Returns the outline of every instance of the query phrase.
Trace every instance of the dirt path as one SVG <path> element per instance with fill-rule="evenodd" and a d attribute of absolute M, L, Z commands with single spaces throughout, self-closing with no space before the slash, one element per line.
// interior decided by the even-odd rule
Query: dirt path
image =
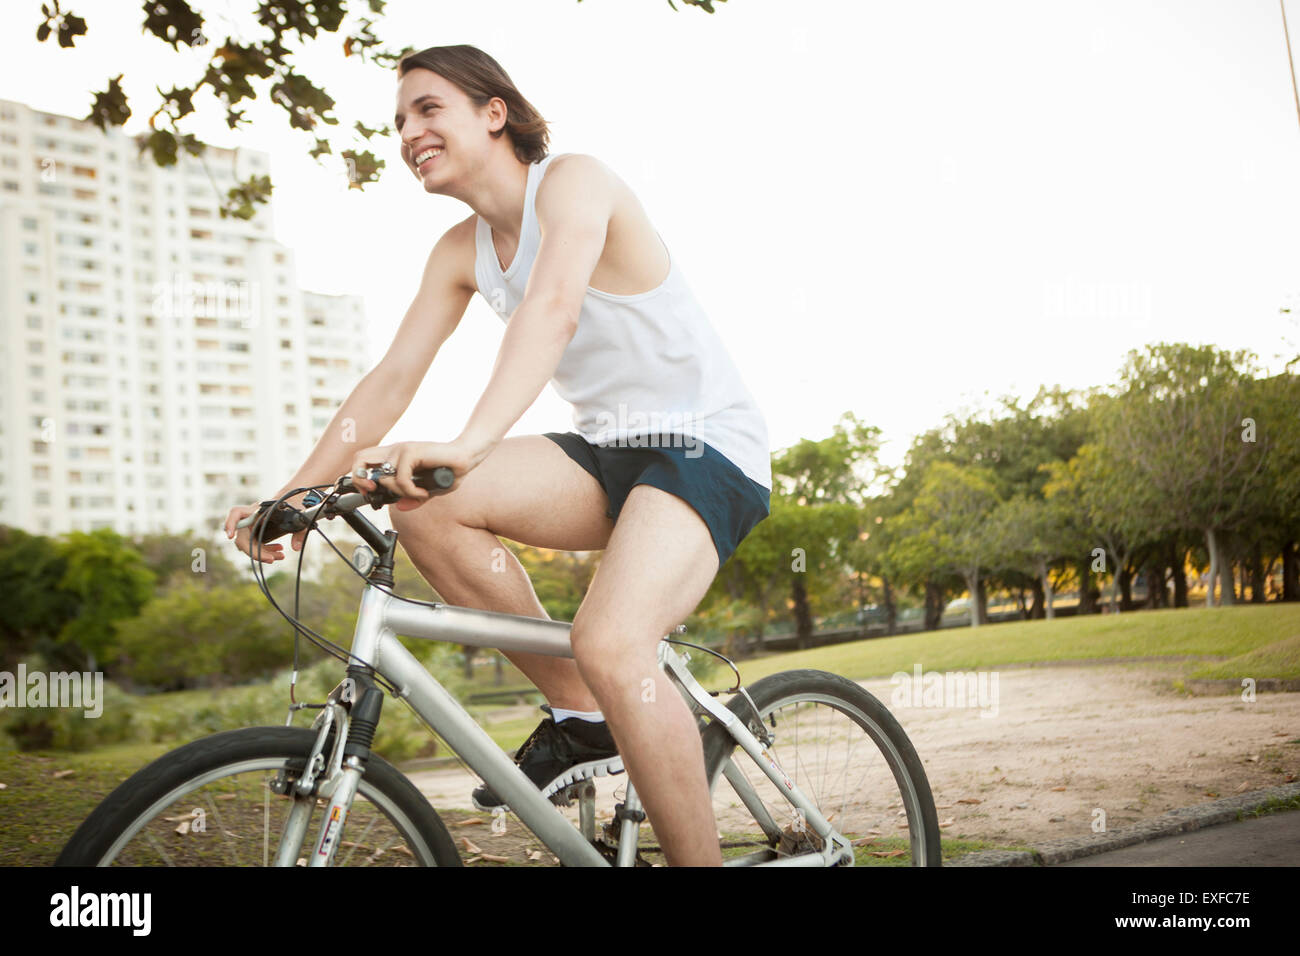
<path fill-rule="evenodd" d="M 986 686 L 997 698 L 984 698 L 984 706 L 899 706 L 893 702 L 896 686 L 888 679 L 864 681 L 863 686 L 891 707 L 923 760 L 942 821 L 952 820 L 943 836 L 988 840 L 1003 846 L 1088 835 L 1101 810 L 1108 830 L 1127 826 L 1173 809 L 1282 783 L 1300 773 L 1300 693 L 1261 693 L 1250 703 L 1239 696 L 1186 697 L 1170 689 L 1179 664 L 1158 663 L 999 668 Z M 489 814 L 448 813 L 448 824 L 476 815 L 484 824 L 451 827 L 459 843 L 464 835 L 482 849 L 525 861 L 527 848 L 537 843 L 515 818 L 508 818 L 506 834 L 491 834 Z M 478 781 L 458 769 L 412 773 L 411 777 L 438 809 L 471 808 L 469 794 Z M 625 776 L 598 781 L 600 819 L 607 819 Z"/>
<path fill-rule="evenodd" d="M 896 712 L 926 765 L 941 820 L 955 820 L 944 832 L 1008 843 L 1030 843 L 1088 835 L 1097 809 L 1104 811 L 1106 828 L 1113 829 L 1234 793 L 1274 786 L 1300 771 L 1300 694 L 1260 694 L 1252 704 L 1233 696 L 1186 697 L 1170 689 L 1176 665 L 1107 665 L 999 669 L 997 716 L 980 717 L 978 710 L 915 708 Z M 892 688 L 888 681 L 870 681 L 863 685 L 886 701 Z M 983 801 L 977 805 L 956 803 L 972 797 Z"/>

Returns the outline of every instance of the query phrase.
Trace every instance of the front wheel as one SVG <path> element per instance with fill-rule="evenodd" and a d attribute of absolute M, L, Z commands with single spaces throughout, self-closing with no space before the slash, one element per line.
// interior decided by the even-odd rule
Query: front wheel
<path fill-rule="evenodd" d="M 773 743 L 769 749 L 779 765 L 838 832 L 853 842 L 856 865 L 902 863 L 917 866 L 941 866 L 941 848 L 937 814 L 922 763 L 899 723 L 880 701 L 856 683 L 833 674 L 811 670 L 794 670 L 769 676 L 746 688 Z M 703 731 L 704 756 L 725 863 L 739 866 L 821 851 L 822 841 L 720 723 L 713 722 Z M 727 706 L 754 731 L 754 709 L 737 693 Z"/>
<path fill-rule="evenodd" d="M 124 782 L 100 804 L 75 832 L 54 864 L 69 866 L 264 866 L 273 863 L 294 799 L 274 793 L 271 784 L 282 770 L 293 776 L 302 770 L 316 738 L 315 730 L 287 727 L 256 727 L 224 732 L 190 743 L 157 759 Z M 372 753 L 349 812 L 334 861 L 334 866 L 458 866 L 462 863 L 446 827 L 423 795 L 387 761 Z M 310 854 L 326 801 L 310 798 L 312 806 L 300 857 Z"/>

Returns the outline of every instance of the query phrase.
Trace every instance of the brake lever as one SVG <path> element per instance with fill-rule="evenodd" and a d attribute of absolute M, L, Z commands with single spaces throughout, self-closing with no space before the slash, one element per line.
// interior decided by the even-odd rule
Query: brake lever
<path fill-rule="evenodd" d="M 381 478 L 388 477 L 379 468 L 373 468 L 365 478 L 376 485 L 373 491 L 363 492 L 356 488 L 352 480 L 352 476 L 345 476 L 339 483 L 340 489 L 359 495 L 376 510 L 401 500 L 403 496 L 389 490 L 378 483 Z M 412 481 L 416 486 L 433 494 L 444 492 L 453 485 L 455 479 L 453 470 L 443 465 L 428 471 L 412 474 Z M 340 503 L 346 500 L 341 498 Z"/>

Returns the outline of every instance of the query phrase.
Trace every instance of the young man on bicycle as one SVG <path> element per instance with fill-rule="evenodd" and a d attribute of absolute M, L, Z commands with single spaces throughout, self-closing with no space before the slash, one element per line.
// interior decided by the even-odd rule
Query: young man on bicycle
<path fill-rule="evenodd" d="M 603 164 L 586 154 L 547 155 L 547 125 L 492 58 L 470 46 L 452 46 L 413 53 L 400 63 L 395 121 L 403 160 L 427 192 L 461 199 L 474 213 L 442 235 L 429 257 L 420 287 L 385 357 L 355 388 L 286 490 L 380 467 L 390 475 L 379 482 L 403 496 L 391 518 L 412 561 L 448 604 L 546 618 L 524 569 L 511 554 L 501 573 L 499 536 L 535 547 L 605 552 L 572 627 L 573 660 L 521 653 L 506 654 L 548 698 L 550 714 L 515 756 L 528 777 L 544 789 L 571 770 L 617 769 L 620 755 L 671 865 L 717 865 L 721 860 L 697 727 L 684 701 L 657 668 L 657 642 L 696 608 L 717 572 L 744 536 L 769 513 L 770 463 L 765 420 L 633 192 Z M 451 441 L 377 445 L 403 411 L 477 290 L 507 323 L 489 382 L 460 434 Z M 574 408 L 575 433 L 504 437 L 549 380 Z M 413 469 L 449 466 L 457 478 L 450 494 L 431 497 L 411 482 Z M 255 509 L 239 505 L 230 512 L 225 530 L 246 553 L 250 536 L 234 524 Z M 482 809 L 502 802 L 483 786 L 473 796 Z M 341 422 L 351 418 L 361 448 L 343 441 Z M 272 544 L 262 560 L 283 560 L 283 546 Z"/>

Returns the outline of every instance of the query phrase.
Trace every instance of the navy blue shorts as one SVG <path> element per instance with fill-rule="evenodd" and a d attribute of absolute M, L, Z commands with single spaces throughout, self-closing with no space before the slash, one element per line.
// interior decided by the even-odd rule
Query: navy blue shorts
<path fill-rule="evenodd" d="M 654 486 L 686 501 L 703 518 L 713 539 L 721 567 L 748 533 L 770 513 L 769 489 L 747 477 L 736 465 L 718 451 L 695 438 L 689 448 L 681 446 L 681 436 L 663 436 L 656 447 L 604 446 L 590 443 L 579 434 L 571 433 L 544 433 L 598 481 L 607 494 L 609 505 L 606 516 L 616 520 L 632 488 L 640 483 Z"/>

